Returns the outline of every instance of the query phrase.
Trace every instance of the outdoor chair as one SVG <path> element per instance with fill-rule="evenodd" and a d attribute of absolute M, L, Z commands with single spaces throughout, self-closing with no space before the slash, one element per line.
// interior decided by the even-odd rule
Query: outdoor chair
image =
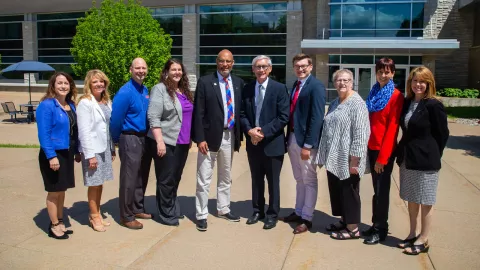
<path fill-rule="evenodd" d="M 16 114 L 19 113 L 21 114 L 21 111 L 16 110 L 15 106 L 13 102 L 4 102 L 6 103 L 1 103 L 1 104 L 3 108 L 4 112 L 10 114 L 12 123 L 13 122 L 17 122 Z"/>

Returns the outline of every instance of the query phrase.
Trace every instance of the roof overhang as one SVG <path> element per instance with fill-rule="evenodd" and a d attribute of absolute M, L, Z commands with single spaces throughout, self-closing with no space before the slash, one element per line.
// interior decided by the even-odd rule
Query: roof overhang
<path fill-rule="evenodd" d="M 458 40 L 452 39 L 359 39 L 343 38 L 341 39 L 333 38 L 331 39 L 304 39 L 301 43 L 301 47 L 303 52 L 311 54 L 335 54 L 360 53 L 377 54 L 386 53 L 413 54 L 436 55 L 449 54 L 454 50 L 459 48 L 460 44 Z"/>

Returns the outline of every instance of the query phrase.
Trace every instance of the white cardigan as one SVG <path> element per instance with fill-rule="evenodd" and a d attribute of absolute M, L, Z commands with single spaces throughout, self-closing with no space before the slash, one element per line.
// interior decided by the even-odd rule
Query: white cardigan
<path fill-rule="evenodd" d="M 81 99 L 77 107 L 77 120 L 79 140 L 79 152 L 83 153 L 86 160 L 94 157 L 96 153 L 103 153 L 107 148 L 107 136 L 110 136 L 109 130 L 107 130 L 107 125 L 105 116 L 94 96 L 91 94 L 90 99 L 86 98 Z M 111 109 L 111 104 L 110 102 L 106 105 Z"/>

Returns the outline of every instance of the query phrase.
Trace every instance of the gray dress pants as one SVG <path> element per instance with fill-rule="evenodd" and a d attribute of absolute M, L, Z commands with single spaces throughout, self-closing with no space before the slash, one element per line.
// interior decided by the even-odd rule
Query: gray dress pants
<path fill-rule="evenodd" d="M 147 151 L 145 143 L 145 137 L 127 134 L 121 134 L 119 142 L 119 154 L 121 163 L 120 172 L 119 202 L 120 214 L 121 219 L 126 222 L 135 220 L 135 214 L 145 213 L 144 202 L 144 197 L 148 181 L 151 162 L 152 158 L 149 151 Z"/>

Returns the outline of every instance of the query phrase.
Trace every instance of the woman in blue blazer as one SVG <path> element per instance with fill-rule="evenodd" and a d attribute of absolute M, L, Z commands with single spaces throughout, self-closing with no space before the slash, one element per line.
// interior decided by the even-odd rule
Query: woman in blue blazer
<path fill-rule="evenodd" d="M 51 222 L 48 231 L 49 236 L 56 239 L 68 239 L 72 231 L 66 229 L 63 220 L 63 209 L 66 189 L 75 187 L 74 168 L 74 160 L 80 162 L 80 156 L 77 149 L 78 134 L 75 108 L 73 100 L 76 98 L 77 90 L 74 82 L 71 76 L 63 72 L 57 72 L 50 78 L 48 88 L 37 109 L 37 120 L 38 136 L 40 144 L 39 163 L 40 169 L 44 182 L 45 190 L 48 192 L 46 200 L 47 209 Z"/>

